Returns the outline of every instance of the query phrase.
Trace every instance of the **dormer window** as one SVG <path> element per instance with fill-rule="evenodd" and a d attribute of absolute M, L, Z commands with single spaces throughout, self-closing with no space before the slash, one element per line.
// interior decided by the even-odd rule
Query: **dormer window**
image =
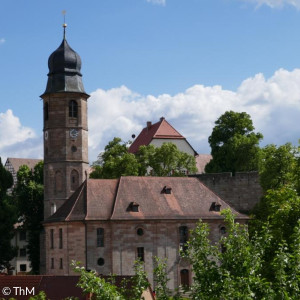
<path fill-rule="evenodd" d="M 131 202 L 129 205 L 127 210 L 130 211 L 135 212 L 139 212 L 139 204 L 135 202 Z"/>
<path fill-rule="evenodd" d="M 172 188 L 170 187 L 164 186 L 161 192 L 163 194 L 171 194 Z"/>
<path fill-rule="evenodd" d="M 210 209 L 210 211 L 213 211 L 220 212 L 221 204 L 220 204 L 216 202 L 212 202 Z"/>

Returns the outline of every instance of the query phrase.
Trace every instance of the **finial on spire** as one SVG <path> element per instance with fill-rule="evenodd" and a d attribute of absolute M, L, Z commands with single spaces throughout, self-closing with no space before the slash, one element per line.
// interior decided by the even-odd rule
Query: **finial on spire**
<path fill-rule="evenodd" d="M 63 10 L 62 13 L 64 17 L 64 21 L 63 25 L 64 31 L 64 36 L 63 36 L 65 40 L 66 32 L 67 23 L 66 25 L 65 20 L 66 10 Z"/>

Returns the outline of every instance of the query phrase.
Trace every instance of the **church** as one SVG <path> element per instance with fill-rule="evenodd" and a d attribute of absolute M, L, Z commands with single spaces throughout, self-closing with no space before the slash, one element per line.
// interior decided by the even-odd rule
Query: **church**
<path fill-rule="evenodd" d="M 180 255 L 180 250 L 184 249 L 189 237 L 189 231 L 196 226 L 197 221 L 201 219 L 210 224 L 212 241 L 217 241 L 226 231 L 220 211 L 227 208 L 231 209 L 239 222 L 244 223 L 249 218 L 235 210 L 201 182 L 197 177 L 136 177 L 130 176 L 117 179 L 88 179 L 88 133 L 87 104 L 89 96 L 85 91 L 82 80 L 80 56 L 67 43 L 65 32 L 65 24 L 62 44 L 48 58 L 49 73 L 45 92 L 40 96 L 43 100 L 44 140 L 44 237 L 43 250 L 45 265 L 45 274 L 50 275 L 74 275 L 70 265 L 72 260 L 80 261 L 87 270 L 94 269 L 100 274 L 132 275 L 134 261 L 138 259 L 142 260 L 150 282 L 155 290 L 153 276 L 154 256 L 167 259 L 167 271 L 170 279 L 169 288 L 174 289 L 182 285 L 190 286 L 192 279 L 192 271 L 190 263 Z M 160 123 L 166 123 L 162 118 Z M 177 139 L 183 140 L 182 136 Z"/>

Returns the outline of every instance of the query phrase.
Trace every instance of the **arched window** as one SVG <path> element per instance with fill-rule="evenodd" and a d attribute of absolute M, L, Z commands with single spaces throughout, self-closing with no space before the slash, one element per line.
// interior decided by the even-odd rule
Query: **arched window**
<path fill-rule="evenodd" d="M 44 121 L 47 121 L 49 118 L 49 108 L 48 103 L 47 101 L 44 105 Z"/>
<path fill-rule="evenodd" d="M 59 171 L 58 170 L 55 174 L 55 189 L 54 189 L 56 193 L 61 192 L 62 190 L 62 181 L 63 177 L 61 172 Z"/>
<path fill-rule="evenodd" d="M 180 238 L 179 242 L 180 250 L 185 251 L 187 249 L 188 235 L 188 227 L 186 226 L 180 226 L 179 229 L 179 240 Z"/>
<path fill-rule="evenodd" d="M 70 178 L 71 182 L 71 190 L 74 191 L 78 188 L 79 184 L 79 173 L 75 170 L 73 170 L 72 169 Z"/>
<path fill-rule="evenodd" d="M 78 117 L 78 105 L 76 101 L 75 100 L 71 100 L 69 103 L 69 117 L 76 118 Z"/>

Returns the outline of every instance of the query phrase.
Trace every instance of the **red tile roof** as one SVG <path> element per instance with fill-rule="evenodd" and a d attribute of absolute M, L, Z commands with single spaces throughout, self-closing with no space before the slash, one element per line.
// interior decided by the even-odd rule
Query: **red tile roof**
<path fill-rule="evenodd" d="M 248 217 L 239 213 L 232 208 L 209 189 L 196 178 L 188 177 L 139 177 L 130 176 L 126 177 L 122 177 L 118 180 L 114 179 L 89 179 L 83 183 L 79 189 L 67 200 L 58 211 L 44 222 L 49 223 L 61 221 L 90 220 L 123 220 L 184 219 L 221 219 L 220 213 L 210 209 L 213 202 L 221 204 L 221 209 L 230 208 L 237 217 L 243 219 Z M 128 208 L 131 202 L 137 203 L 139 207 L 139 212 L 134 212 Z M 170 194 L 162 192 L 165 186 L 172 189 Z"/>
<path fill-rule="evenodd" d="M 159 139 L 186 139 L 175 129 L 162 117 L 159 122 L 155 123 L 156 124 L 151 124 L 151 122 L 147 122 L 147 126 L 145 127 L 134 141 L 129 148 L 129 152 L 132 153 L 136 153 L 139 149 L 140 146 L 145 145 L 149 145 L 154 138 Z"/>
<path fill-rule="evenodd" d="M 22 165 L 27 165 L 30 169 L 34 169 L 35 165 L 43 160 L 39 159 L 35 159 L 23 158 L 7 158 L 6 164 L 10 162 L 13 167 L 15 172 L 17 172 Z"/>

